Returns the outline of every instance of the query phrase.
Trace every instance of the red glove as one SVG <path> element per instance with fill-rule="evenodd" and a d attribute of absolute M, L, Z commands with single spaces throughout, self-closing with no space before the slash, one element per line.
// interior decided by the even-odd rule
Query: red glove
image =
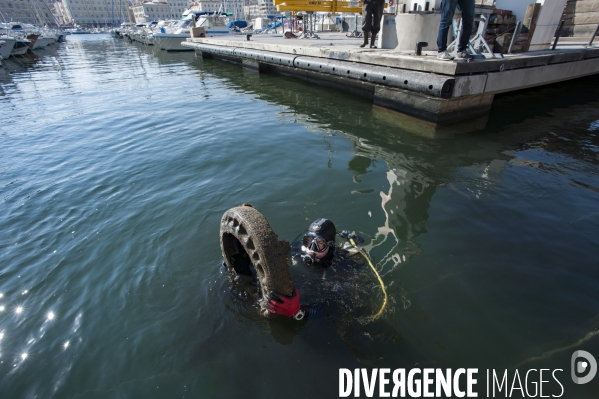
<path fill-rule="evenodd" d="M 300 310 L 300 294 L 296 287 L 291 297 L 287 297 L 276 292 L 272 291 L 267 303 L 269 312 L 271 313 L 288 317 L 292 317 L 296 315 Z"/>

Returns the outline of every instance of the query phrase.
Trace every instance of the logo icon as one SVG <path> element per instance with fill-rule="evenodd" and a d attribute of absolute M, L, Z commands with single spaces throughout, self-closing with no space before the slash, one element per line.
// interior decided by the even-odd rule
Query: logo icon
<path fill-rule="evenodd" d="M 595 376 L 597 372 L 597 362 L 595 358 L 588 352 L 582 350 L 578 350 L 573 353 L 571 359 L 571 374 L 573 382 L 577 384 L 585 384 L 591 381 Z M 588 372 L 587 376 L 581 377 L 577 376 L 581 374 Z"/>

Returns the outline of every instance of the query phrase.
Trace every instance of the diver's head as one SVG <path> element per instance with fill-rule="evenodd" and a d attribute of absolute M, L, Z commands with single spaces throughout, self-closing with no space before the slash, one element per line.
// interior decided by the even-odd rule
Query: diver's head
<path fill-rule="evenodd" d="M 304 249 L 304 251 L 318 259 L 324 258 L 329 253 L 330 247 L 334 246 L 336 231 L 334 224 L 329 219 L 319 218 L 312 223 L 302 241 Z"/>

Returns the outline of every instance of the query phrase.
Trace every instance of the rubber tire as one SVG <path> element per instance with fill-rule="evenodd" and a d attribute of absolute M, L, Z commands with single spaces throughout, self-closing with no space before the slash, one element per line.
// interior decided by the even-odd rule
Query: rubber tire
<path fill-rule="evenodd" d="M 233 270 L 235 274 L 251 275 L 250 265 L 255 270 L 261 290 L 260 313 L 266 317 L 272 316 L 268 311 L 265 299 L 271 290 L 291 297 L 294 287 L 290 274 L 286 257 L 291 251 L 290 244 L 286 241 L 280 241 L 263 215 L 250 204 L 244 204 L 226 211 L 221 219 L 220 230 L 220 244 L 225 265 Z"/>

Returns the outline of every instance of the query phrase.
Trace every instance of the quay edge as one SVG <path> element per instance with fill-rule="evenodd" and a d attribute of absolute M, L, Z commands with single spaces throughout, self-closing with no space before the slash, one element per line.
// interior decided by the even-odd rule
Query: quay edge
<path fill-rule="evenodd" d="M 471 62 L 449 62 L 436 60 L 434 55 L 417 56 L 400 52 L 385 50 L 360 49 L 343 35 L 330 34 L 318 41 L 304 41 L 285 40 L 280 36 L 263 36 L 248 42 L 243 35 L 224 38 L 191 38 L 181 44 L 196 51 L 197 56 L 223 59 L 237 63 L 255 71 L 287 75 L 353 92 L 371 99 L 375 105 L 394 110 L 429 122 L 441 124 L 460 122 L 489 113 L 495 94 L 549 84 L 599 73 L 599 48 L 572 48 L 506 55 L 505 58 L 478 60 Z"/>

